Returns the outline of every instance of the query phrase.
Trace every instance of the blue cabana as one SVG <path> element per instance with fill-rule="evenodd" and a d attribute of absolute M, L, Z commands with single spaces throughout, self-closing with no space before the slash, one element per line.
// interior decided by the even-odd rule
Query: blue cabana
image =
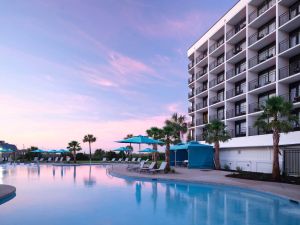
<path fill-rule="evenodd" d="M 201 144 L 197 142 L 190 142 L 184 144 L 184 143 L 176 145 L 171 146 L 170 151 L 170 156 L 171 166 L 176 166 L 174 165 L 182 164 L 186 159 L 188 162 L 188 167 L 191 168 L 211 169 L 214 168 L 213 158 L 214 154 L 214 150 L 212 146 L 210 145 Z"/>

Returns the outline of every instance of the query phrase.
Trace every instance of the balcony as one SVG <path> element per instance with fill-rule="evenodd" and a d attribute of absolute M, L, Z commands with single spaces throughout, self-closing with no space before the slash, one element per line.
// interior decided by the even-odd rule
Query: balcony
<path fill-rule="evenodd" d="M 194 92 L 193 91 L 188 93 L 188 98 L 190 98 L 194 97 Z"/>
<path fill-rule="evenodd" d="M 209 64 L 211 65 L 209 66 L 210 68 L 210 70 L 212 70 L 217 67 L 223 63 L 224 63 L 224 58 L 220 60 L 216 60 Z"/>
<path fill-rule="evenodd" d="M 263 111 L 263 110 L 265 103 L 254 102 L 254 103 L 249 104 L 249 109 L 248 107 L 249 113 L 253 113 Z"/>
<path fill-rule="evenodd" d="M 271 53 L 270 54 L 266 53 L 268 54 L 259 55 L 255 56 L 250 59 L 249 60 L 249 68 L 251 68 L 271 58 L 275 56 L 275 54 Z"/>
<path fill-rule="evenodd" d="M 203 70 L 201 70 L 196 73 L 196 79 L 198 79 L 207 73 L 207 69 Z"/>
<path fill-rule="evenodd" d="M 287 101 L 294 104 L 299 103 L 300 103 L 300 95 L 299 91 L 298 94 L 296 91 L 292 91 L 286 94 L 280 96 L 283 97 L 285 101 Z"/>
<path fill-rule="evenodd" d="M 195 107 L 191 106 L 188 108 L 188 113 L 191 113 L 195 111 Z"/>
<path fill-rule="evenodd" d="M 240 86 L 242 87 L 239 89 L 234 88 L 230 90 L 226 91 L 226 98 L 229 99 L 231 98 L 242 94 L 245 93 L 245 88 L 243 88 L 247 85 L 244 83 Z"/>
<path fill-rule="evenodd" d="M 270 30 L 269 29 L 265 30 L 267 29 L 264 29 L 264 33 L 262 32 L 257 32 L 250 36 L 248 40 L 249 40 L 249 44 L 248 45 L 250 46 L 254 44 L 270 34 L 275 30 L 275 26 L 274 28 Z"/>
<path fill-rule="evenodd" d="M 227 119 L 241 116 L 246 115 L 246 106 L 244 106 L 239 109 L 240 110 L 235 109 L 231 109 L 226 111 L 226 115 Z"/>
<path fill-rule="evenodd" d="M 299 45 L 299 41 L 295 42 L 296 43 L 292 43 L 288 40 L 290 39 L 287 39 L 283 40 L 283 41 L 279 43 L 279 53 L 281 53 L 287 51 L 287 50 L 297 46 Z M 298 50 L 297 53 L 299 52 Z"/>
<path fill-rule="evenodd" d="M 194 82 L 194 76 L 190 77 L 188 80 L 188 84 L 192 84 L 190 83 Z"/>
<path fill-rule="evenodd" d="M 216 115 L 212 115 L 208 118 L 210 118 L 210 121 L 217 120 L 224 120 L 225 118 L 224 114 L 220 115 L 218 114 L 214 114 Z"/>
<path fill-rule="evenodd" d="M 234 68 L 232 69 L 227 71 L 226 74 L 227 79 L 229 79 L 238 75 L 246 71 L 246 68 L 245 68 L 241 71 L 239 71 Z"/>
<path fill-rule="evenodd" d="M 194 61 L 190 62 L 188 65 L 188 69 L 191 70 L 189 69 L 193 68 L 194 64 Z"/>
<path fill-rule="evenodd" d="M 196 64 L 200 62 L 202 60 L 207 57 L 207 54 L 200 54 L 196 59 Z"/>
<path fill-rule="evenodd" d="M 197 103 L 196 106 L 196 110 L 199 110 L 207 107 L 207 102 L 199 102 L 201 103 Z"/>
<path fill-rule="evenodd" d="M 222 95 L 220 96 L 215 96 L 210 98 L 209 101 L 210 105 L 211 105 L 224 101 L 224 97 Z"/>
<path fill-rule="evenodd" d="M 248 132 L 249 130 L 249 136 L 254 136 L 259 135 L 270 134 L 273 132 L 271 131 L 265 131 L 262 129 L 255 127 L 249 127 Z"/>
<path fill-rule="evenodd" d="M 208 121 L 206 120 L 201 119 L 197 119 L 196 122 L 196 126 L 198 126 L 203 125 L 208 123 Z"/>
<path fill-rule="evenodd" d="M 195 126 L 195 123 L 193 122 L 189 122 L 188 124 L 188 128 L 191 128 Z"/>
<path fill-rule="evenodd" d="M 286 12 L 280 15 L 279 18 L 279 27 L 283 26 L 285 24 L 289 21 L 293 19 L 299 15 L 299 11 L 293 15 L 289 13 L 291 12 L 287 11 Z"/>
<path fill-rule="evenodd" d="M 224 75 L 219 77 L 218 77 L 210 81 L 209 84 L 210 88 L 211 88 L 223 82 L 224 82 Z"/>
<path fill-rule="evenodd" d="M 227 52 L 226 55 L 227 60 L 228 60 L 239 53 L 243 51 L 243 49 L 241 48 L 236 48 L 238 49 L 233 49 Z"/>
<path fill-rule="evenodd" d="M 203 85 L 205 86 L 202 85 L 196 89 L 196 95 L 197 95 L 207 90 L 207 86 Z"/>
<path fill-rule="evenodd" d="M 237 131 L 233 129 L 232 129 L 228 131 L 230 135 L 232 138 L 237 137 L 245 137 L 246 135 L 246 128 L 242 128 L 238 131 Z"/>
<path fill-rule="evenodd" d="M 300 73 L 300 67 L 298 61 L 297 63 L 293 63 L 280 69 L 279 70 L 279 80 L 286 78 L 290 76 L 292 76 L 296 74 Z"/>
<path fill-rule="evenodd" d="M 220 42 L 217 42 L 210 46 L 209 49 L 210 53 L 211 53 L 224 44 L 224 41 Z"/>
<path fill-rule="evenodd" d="M 255 19 L 259 17 L 269 9 L 276 3 L 276 0 L 273 0 L 271 1 L 267 4 L 266 4 L 259 10 L 256 9 L 252 11 L 249 15 L 249 23 L 253 22 Z"/>
<path fill-rule="evenodd" d="M 258 88 L 262 87 L 275 82 L 276 78 L 275 80 L 275 74 L 274 77 L 266 76 L 260 77 L 262 78 L 255 79 L 249 82 L 249 91 L 251 91 Z"/>
<path fill-rule="evenodd" d="M 226 39 L 228 40 L 234 36 L 236 34 L 246 27 L 246 23 L 243 23 L 239 28 L 238 30 L 234 28 L 230 30 L 226 33 Z"/>

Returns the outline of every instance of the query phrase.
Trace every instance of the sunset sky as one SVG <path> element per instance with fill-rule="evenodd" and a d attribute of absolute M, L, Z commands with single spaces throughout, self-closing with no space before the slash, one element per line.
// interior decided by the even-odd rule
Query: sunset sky
<path fill-rule="evenodd" d="M 237 1 L 231 0 L 168 0 L 84 0 L 42 0 L 8 1 L 2 0 L 0 14 L 0 119 L 1 123 L 0 140 L 16 144 L 19 148 L 28 147 L 32 145 L 45 149 L 65 148 L 68 142 L 74 139 L 80 141 L 85 134 L 93 133 L 98 139 L 93 148 L 109 149 L 120 146 L 115 140 L 121 139 L 129 133 L 142 134 L 151 126 L 162 126 L 164 120 L 173 113 L 187 114 L 188 77 L 186 51 L 204 32 Z M 82 146 L 87 150 L 87 145 Z"/>

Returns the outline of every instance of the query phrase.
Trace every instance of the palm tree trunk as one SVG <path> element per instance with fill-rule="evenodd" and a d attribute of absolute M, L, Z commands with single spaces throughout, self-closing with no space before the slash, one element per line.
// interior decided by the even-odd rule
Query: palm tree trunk
<path fill-rule="evenodd" d="M 89 152 L 90 164 L 91 162 L 91 142 L 89 142 Z"/>
<path fill-rule="evenodd" d="M 76 151 L 74 149 L 73 153 L 73 157 L 74 159 L 73 160 L 75 164 L 76 162 Z"/>
<path fill-rule="evenodd" d="M 219 143 L 220 142 L 216 142 L 214 145 L 215 152 L 214 153 L 214 157 L 216 170 L 220 170 L 221 167 L 220 166 L 219 151 L 219 146 L 220 148 Z"/>
<path fill-rule="evenodd" d="M 153 153 L 153 155 L 152 160 L 156 162 L 157 162 L 157 152 Z M 158 149 L 157 144 L 153 144 L 153 149 L 157 151 Z"/>
<path fill-rule="evenodd" d="M 166 170 L 169 171 L 170 171 L 170 144 L 168 141 L 166 144 L 165 158 L 166 164 L 167 162 Z"/>
<path fill-rule="evenodd" d="M 278 180 L 280 179 L 280 175 L 279 158 L 279 145 L 280 135 L 278 130 L 277 129 L 273 131 L 273 162 L 272 173 L 272 177 L 274 180 Z"/>

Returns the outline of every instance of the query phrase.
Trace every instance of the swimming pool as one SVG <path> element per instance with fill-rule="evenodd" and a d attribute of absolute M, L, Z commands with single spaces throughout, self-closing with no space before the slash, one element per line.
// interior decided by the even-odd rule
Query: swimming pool
<path fill-rule="evenodd" d="M 17 189 L 16 196 L 4 203 L 0 201 L 0 225 L 65 225 L 69 224 L 88 225 L 136 225 L 160 224 L 167 225 L 175 224 L 182 225 L 215 225 L 219 224 L 234 225 L 261 225 L 265 224 L 288 225 L 300 225 L 300 206 L 287 200 L 274 196 L 236 188 L 214 185 L 206 185 L 183 183 L 148 181 L 139 181 L 114 177 L 110 175 L 105 167 L 99 166 L 81 166 L 77 167 L 71 166 L 64 167 L 48 165 L 38 167 L 35 165 L 0 166 L 0 183 L 14 185 Z"/>

